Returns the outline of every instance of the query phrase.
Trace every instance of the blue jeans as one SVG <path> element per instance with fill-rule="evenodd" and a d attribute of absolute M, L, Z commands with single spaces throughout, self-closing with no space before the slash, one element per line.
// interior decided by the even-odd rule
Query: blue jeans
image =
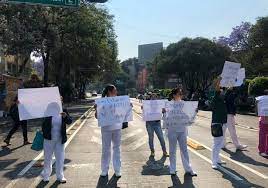
<path fill-rule="evenodd" d="M 159 121 L 147 121 L 146 124 L 147 131 L 149 139 L 149 146 L 151 151 L 153 152 L 155 151 L 154 148 L 154 132 L 155 132 L 160 142 L 161 146 L 163 152 L 166 152 L 166 149 L 164 137 L 161 127 L 161 122 Z"/>

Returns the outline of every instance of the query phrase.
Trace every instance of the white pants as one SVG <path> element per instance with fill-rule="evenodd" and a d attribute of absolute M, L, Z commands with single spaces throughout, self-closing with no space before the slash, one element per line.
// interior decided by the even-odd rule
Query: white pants
<path fill-rule="evenodd" d="M 58 180 L 62 180 L 64 177 L 63 171 L 64 165 L 65 152 L 64 149 L 64 144 L 61 143 L 61 139 L 60 139 L 57 141 L 44 139 L 44 168 L 41 174 L 44 179 L 47 180 L 48 180 L 52 172 L 52 159 L 53 153 L 54 153 L 56 160 L 56 175 Z"/>
<path fill-rule="evenodd" d="M 121 129 L 117 130 L 107 131 L 101 131 L 102 135 L 102 149 L 101 166 L 102 174 L 108 174 L 111 157 L 111 144 L 112 142 L 113 151 L 113 155 L 112 159 L 113 163 L 113 166 L 115 173 L 120 173 L 121 169 L 121 152 L 120 148 L 121 144 Z"/>
<path fill-rule="evenodd" d="M 219 155 L 223 145 L 224 145 L 224 138 L 225 136 L 223 131 L 223 136 L 219 137 L 213 137 L 213 141 L 212 156 L 212 165 L 216 165 L 217 167 L 217 163 L 220 163 L 221 161 L 220 157 Z M 225 124 L 223 124 L 223 130 L 225 130 L 227 125 Z"/>
<path fill-rule="evenodd" d="M 173 174 L 176 172 L 176 158 L 177 146 L 177 142 L 179 143 L 180 151 L 182 162 L 185 172 L 191 172 L 193 171 L 191 165 L 189 161 L 189 157 L 187 147 L 187 131 L 181 132 L 169 131 L 168 134 L 169 143 L 170 161 L 170 173 Z"/>
<path fill-rule="evenodd" d="M 224 125 L 223 130 L 225 136 L 226 131 L 227 127 L 228 128 L 232 141 L 236 148 L 240 146 L 236 132 L 235 123 L 235 116 L 231 114 L 228 114 L 227 122 L 227 126 L 225 126 Z M 225 146 L 225 137 L 224 138 L 223 147 Z"/>

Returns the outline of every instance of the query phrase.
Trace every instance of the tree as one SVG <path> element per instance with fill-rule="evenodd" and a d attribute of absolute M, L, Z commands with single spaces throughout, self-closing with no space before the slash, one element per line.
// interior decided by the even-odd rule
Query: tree
<path fill-rule="evenodd" d="M 157 71 L 159 77 L 164 77 L 166 80 L 170 74 L 176 74 L 182 81 L 184 86 L 188 91 L 190 96 L 193 92 L 198 91 L 202 93 L 209 88 L 212 83 L 213 79 L 221 73 L 225 60 L 228 60 L 230 53 L 230 49 L 204 38 L 197 38 L 193 39 L 185 38 L 177 43 L 172 44 L 167 47 L 160 55 L 155 61 L 158 61 Z"/>
<path fill-rule="evenodd" d="M 249 40 L 248 40 L 249 38 L 250 30 L 252 26 L 252 24 L 248 22 L 243 22 L 238 26 L 234 27 L 230 35 L 227 37 L 222 36 L 217 39 L 217 42 L 222 45 L 230 47 L 233 51 L 244 51 L 250 49 Z"/>
<path fill-rule="evenodd" d="M 113 16 L 108 13 L 104 8 L 98 8 L 91 4 L 85 4 L 84 1 L 78 9 L 73 9 L 58 7 L 51 7 L 20 5 L 5 5 L 0 7 L 0 18 L 2 22 L 0 24 L 0 40 L 4 45 L 6 54 L 22 54 L 29 57 L 32 52 L 42 57 L 44 66 L 44 78 L 43 76 L 44 85 L 47 86 L 49 82 L 54 82 L 61 87 L 65 81 L 74 82 L 81 94 L 85 91 L 85 87 L 89 80 L 98 77 L 104 79 L 112 75 L 108 80 L 114 79 L 114 72 L 118 71 L 119 64 L 117 58 L 118 52 L 115 32 L 113 26 Z"/>

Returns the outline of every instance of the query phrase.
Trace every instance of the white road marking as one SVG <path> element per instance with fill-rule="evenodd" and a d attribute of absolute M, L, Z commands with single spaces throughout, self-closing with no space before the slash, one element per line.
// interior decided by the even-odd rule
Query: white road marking
<path fill-rule="evenodd" d="M 243 181 L 243 179 L 229 171 L 223 167 L 222 166 L 218 166 L 218 169 L 222 171 L 230 176 L 234 179 L 238 181 Z M 189 150 L 193 153 L 198 156 L 202 159 L 206 161 L 211 164 L 212 164 L 212 161 L 206 157 L 199 153 L 193 149 L 189 147 L 188 146 L 188 150 Z"/>
<path fill-rule="evenodd" d="M 258 176 L 264 179 L 268 179 L 268 176 L 265 175 L 245 165 L 238 161 L 236 161 L 225 155 L 221 154 L 220 155 L 220 156 L 227 160 L 228 160 L 245 169 Z M 203 144 L 202 144 L 195 140 L 191 138 L 193 140 L 199 144 L 202 145 L 202 146 L 210 151 L 211 151 L 213 150 L 209 147 Z"/>
<path fill-rule="evenodd" d="M 144 136 L 140 138 L 133 143 L 131 143 L 127 145 L 126 144 L 126 148 L 129 148 L 126 150 L 130 151 L 133 151 L 141 147 L 145 144 L 147 143 L 147 138 L 148 140 L 147 136 L 148 135 Z"/>
<path fill-rule="evenodd" d="M 231 161 L 231 162 L 236 164 L 237 165 L 238 165 L 243 168 L 260 177 L 264 179 L 268 179 L 268 176 L 261 173 L 245 165 L 240 162 L 236 161 L 225 155 L 221 154 L 220 155 L 220 156 L 227 160 Z M 212 151 L 212 149 L 205 145 L 200 143 L 201 142 L 196 141 L 195 139 L 191 138 L 192 140 L 201 145 L 205 148 L 209 150 L 210 151 Z M 136 112 L 136 115 L 140 117 L 141 119 L 142 117 L 138 114 Z"/>
<path fill-rule="evenodd" d="M 10 188 L 14 187 L 17 182 L 18 182 L 21 177 L 25 175 L 30 168 L 32 168 L 33 165 L 39 160 L 43 157 L 44 153 L 43 151 L 29 163 L 16 177 L 16 179 L 14 179 L 6 186 L 4 187 L 6 188 Z M 87 114 L 91 111 L 92 108 L 91 108 L 86 112 L 77 120 L 68 128 L 66 132 L 68 133 L 80 120 L 81 122 L 81 117 L 85 116 Z M 80 130 L 82 124 L 83 125 L 87 119 L 85 119 L 80 125 L 80 126 L 71 136 L 67 141 L 65 145 L 65 149 L 66 148 L 68 144 L 69 144 L 71 139 L 73 139 L 74 136 L 73 135 L 77 133 L 77 130 Z M 55 162 L 55 160 L 52 161 Z M 34 182 L 36 182 L 35 180 Z"/>
<path fill-rule="evenodd" d="M 134 131 L 123 135 L 122 136 L 121 140 L 123 141 L 128 139 L 129 138 L 130 138 L 138 134 L 143 132 L 143 130 L 142 129 L 138 129 Z"/>

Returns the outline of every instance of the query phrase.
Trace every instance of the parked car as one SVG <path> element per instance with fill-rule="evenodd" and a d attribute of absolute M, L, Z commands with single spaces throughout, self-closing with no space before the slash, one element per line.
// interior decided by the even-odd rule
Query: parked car
<path fill-rule="evenodd" d="M 96 91 L 93 91 L 92 93 L 92 97 L 97 97 L 98 95 Z"/>

